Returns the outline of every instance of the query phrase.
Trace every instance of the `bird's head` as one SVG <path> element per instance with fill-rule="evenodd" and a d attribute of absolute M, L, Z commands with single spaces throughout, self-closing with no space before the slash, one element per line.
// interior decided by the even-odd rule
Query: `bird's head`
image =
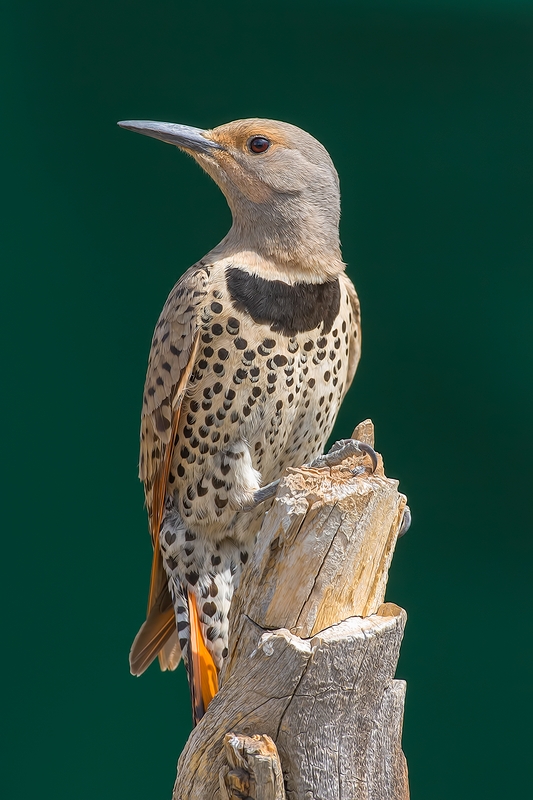
<path fill-rule="evenodd" d="M 340 196 L 338 175 L 326 149 L 308 133 L 291 124 L 265 119 L 247 119 L 227 123 L 211 130 L 205 130 L 178 124 L 136 120 L 119 122 L 119 126 L 172 144 L 191 155 L 214 180 L 225 195 L 233 215 L 233 224 L 229 233 L 215 251 L 217 257 L 245 252 L 271 269 L 281 267 L 283 280 L 323 280 L 338 274 L 344 267 L 341 260 L 338 230 L 340 211 Z"/>

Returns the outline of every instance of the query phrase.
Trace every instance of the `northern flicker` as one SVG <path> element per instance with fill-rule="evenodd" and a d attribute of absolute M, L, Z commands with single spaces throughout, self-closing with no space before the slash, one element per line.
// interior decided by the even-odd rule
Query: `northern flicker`
<path fill-rule="evenodd" d="M 340 191 L 337 173 L 326 149 L 309 134 L 291 124 L 263 119 L 246 119 L 204 130 L 177 124 L 146 121 L 123 121 L 120 126 L 167 142 L 190 154 L 221 188 L 232 212 L 233 223 L 225 239 L 179 278 L 165 304 L 153 336 L 144 393 L 141 428 L 140 477 L 144 484 L 154 554 L 147 617 L 133 644 L 129 659 L 132 673 L 140 675 L 158 654 L 161 669 L 174 669 L 183 654 L 188 673 L 196 722 L 218 688 L 217 674 L 228 652 L 228 613 L 233 594 L 259 529 L 266 499 L 285 468 L 310 462 L 322 452 L 344 397 L 352 381 L 360 356 L 360 314 L 357 293 L 344 271 L 339 242 Z"/>

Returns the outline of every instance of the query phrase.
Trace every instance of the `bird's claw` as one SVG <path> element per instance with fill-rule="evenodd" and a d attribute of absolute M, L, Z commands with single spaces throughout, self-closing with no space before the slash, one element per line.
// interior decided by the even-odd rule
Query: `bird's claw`
<path fill-rule="evenodd" d="M 348 439 L 346 440 L 340 440 L 334 444 L 328 453 L 320 456 L 313 460 L 308 466 L 312 468 L 316 468 L 337 466 L 350 456 L 368 454 L 372 462 L 372 472 L 375 472 L 378 462 L 377 455 L 374 449 L 369 445 L 354 439 Z M 358 475 L 365 471 L 363 467 L 358 467 L 351 472 L 355 475 Z"/>
<path fill-rule="evenodd" d="M 275 496 L 280 480 L 277 479 L 254 492 L 252 501 L 243 507 L 243 511 L 250 511 L 254 509 L 259 505 Z"/>
<path fill-rule="evenodd" d="M 398 539 L 406 534 L 409 529 L 411 525 L 412 517 L 411 512 L 409 506 L 406 505 L 405 507 L 403 516 L 398 533 Z"/>

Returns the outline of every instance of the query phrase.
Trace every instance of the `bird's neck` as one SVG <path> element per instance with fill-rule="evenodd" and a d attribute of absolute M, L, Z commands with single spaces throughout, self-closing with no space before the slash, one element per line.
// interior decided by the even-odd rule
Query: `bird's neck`
<path fill-rule="evenodd" d="M 316 197 L 303 193 L 285 194 L 269 191 L 260 203 L 240 193 L 228 190 L 228 186 L 222 186 L 231 210 L 233 221 L 230 231 L 208 256 L 238 264 L 265 279 L 284 281 L 289 284 L 300 283 L 322 283 L 333 280 L 344 270 L 345 266 L 342 261 L 339 238 L 339 198 L 335 196 L 330 203 L 318 202 Z"/>
<path fill-rule="evenodd" d="M 291 234 L 278 226 L 274 229 L 259 222 L 255 225 L 246 224 L 242 225 L 235 218 L 231 229 L 221 242 L 208 255 L 209 260 L 223 261 L 228 265 L 241 266 L 251 273 L 268 280 L 279 280 L 289 284 L 302 283 L 323 283 L 332 280 L 345 270 L 341 255 L 338 234 L 326 237 L 315 230 L 307 236 L 296 235 L 296 230 Z"/>

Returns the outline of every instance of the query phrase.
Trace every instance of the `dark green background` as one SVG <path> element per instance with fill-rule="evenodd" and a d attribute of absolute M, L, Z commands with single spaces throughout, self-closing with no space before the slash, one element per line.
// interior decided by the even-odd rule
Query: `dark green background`
<path fill-rule="evenodd" d="M 128 674 L 127 650 L 145 611 L 150 552 L 141 488 L 136 477 L 140 399 L 151 332 L 167 294 L 180 273 L 218 241 L 229 226 L 229 213 L 218 190 L 192 161 L 168 146 L 117 129 L 119 118 L 152 118 L 210 127 L 239 117 L 264 116 L 288 120 L 312 132 L 329 150 L 341 175 L 343 252 L 362 299 L 364 326 L 363 362 L 335 430 L 343 437 L 364 417 L 372 416 L 389 475 L 399 477 L 413 509 L 413 529 L 397 548 L 387 595 L 410 614 L 398 675 L 408 681 L 404 739 L 414 799 L 526 797 L 530 790 L 531 629 L 526 602 L 531 576 L 531 356 L 533 144 L 533 4 L 528 2 L 221 2 L 23 2 L 11 3 L 2 46 L 3 228 L 3 508 L 3 713 L 6 798 L 170 798 L 177 756 L 191 727 L 185 673 L 162 674 L 154 667 L 139 681 Z"/>

